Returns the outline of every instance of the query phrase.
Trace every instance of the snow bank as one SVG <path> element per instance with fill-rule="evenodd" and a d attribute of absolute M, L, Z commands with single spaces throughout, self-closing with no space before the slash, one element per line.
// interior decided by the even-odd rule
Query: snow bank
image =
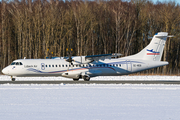
<path fill-rule="evenodd" d="M 102 76 L 91 78 L 91 80 L 97 80 L 95 81 L 104 80 L 174 80 L 178 81 L 180 80 L 180 76 L 160 76 L 156 75 L 158 76 Z M 72 81 L 72 79 L 61 77 L 17 77 L 16 80 L 26 81 L 29 80 L 33 81 L 40 80 L 47 81 L 51 80 L 54 81 L 59 80 L 63 80 Z M 9 76 L 4 75 L 0 75 L 0 81 L 6 81 L 11 80 L 11 77 Z"/>

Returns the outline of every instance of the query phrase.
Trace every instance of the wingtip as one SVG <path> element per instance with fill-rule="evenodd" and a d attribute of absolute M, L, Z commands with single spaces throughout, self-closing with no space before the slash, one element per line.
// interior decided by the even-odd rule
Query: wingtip
<path fill-rule="evenodd" d="M 174 35 L 170 35 L 167 37 L 176 37 Z"/>

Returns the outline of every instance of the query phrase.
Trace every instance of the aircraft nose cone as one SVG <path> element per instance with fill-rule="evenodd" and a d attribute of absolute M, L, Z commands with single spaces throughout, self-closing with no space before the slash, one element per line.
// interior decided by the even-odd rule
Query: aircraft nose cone
<path fill-rule="evenodd" d="M 2 73 L 6 75 L 10 73 L 9 72 L 7 68 L 4 68 L 2 71 Z"/>

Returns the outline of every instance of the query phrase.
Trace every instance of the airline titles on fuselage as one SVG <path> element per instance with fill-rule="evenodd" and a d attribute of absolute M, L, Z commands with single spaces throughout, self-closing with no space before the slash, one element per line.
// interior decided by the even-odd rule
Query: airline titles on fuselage
<path fill-rule="evenodd" d="M 38 66 L 36 65 L 24 65 L 25 68 L 36 67 Z"/>

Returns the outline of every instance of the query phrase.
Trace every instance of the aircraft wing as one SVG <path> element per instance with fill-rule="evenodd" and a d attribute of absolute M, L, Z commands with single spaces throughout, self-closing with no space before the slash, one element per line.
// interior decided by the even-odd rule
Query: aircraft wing
<path fill-rule="evenodd" d="M 111 59 L 113 57 L 117 57 L 123 55 L 119 53 L 113 53 L 111 54 L 106 54 L 96 55 L 82 56 L 71 56 L 72 62 L 81 64 L 85 64 L 90 63 L 94 61 L 104 60 L 107 59 Z M 69 57 L 56 57 L 48 58 L 48 57 L 45 59 L 64 59 L 68 62 Z"/>
<path fill-rule="evenodd" d="M 95 61 L 107 59 L 111 59 L 113 57 L 117 57 L 123 55 L 119 53 L 113 53 L 111 54 L 107 54 L 95 55 L 85 56 L 85 60 L 95 60 Z"/>

